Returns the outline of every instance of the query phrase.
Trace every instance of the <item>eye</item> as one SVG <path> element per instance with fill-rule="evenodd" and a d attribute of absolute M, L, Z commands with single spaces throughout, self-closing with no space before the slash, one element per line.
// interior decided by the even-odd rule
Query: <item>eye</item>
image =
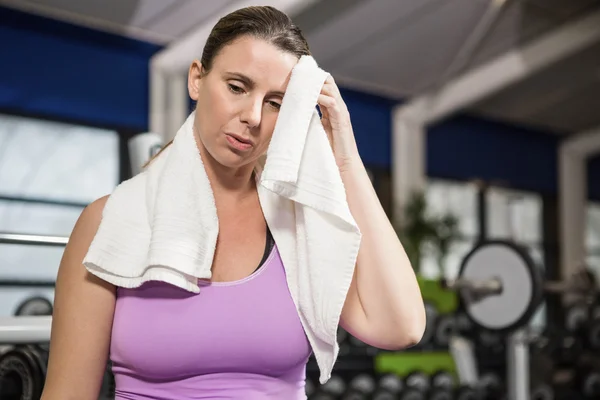
<path fill-rule="evenodd" d="M 228 84 L 228 87 L 231 92 L 237 94 L 242 94 L 244 91 L 244 89 L 240 87 L 233 84 Z"/>
<path fill-rule="evenodd" d="M 281 108 L 281 104 L 278 103 L 273 101 L 268 101 L 267 103 L 272 107 L 276 109 L 277 110 L 279 110 Z"/>

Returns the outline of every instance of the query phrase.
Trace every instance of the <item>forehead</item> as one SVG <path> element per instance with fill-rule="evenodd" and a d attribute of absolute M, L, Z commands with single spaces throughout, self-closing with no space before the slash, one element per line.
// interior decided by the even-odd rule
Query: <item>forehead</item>
<path fill-rule="evenodd" d="M 281 50 L 275 46 L 263 40 L 250 37 L 242 37 L 224 47 L 215 58 L 213 62 L 213 68 L 222 73 L 234 72 L 246 75 L 255 81 L 258 86 L 269 86 L 269 89 L 278 90 L 285 89 L 292 70 L 298 61 L 297 57 L 293 54 Z"/>

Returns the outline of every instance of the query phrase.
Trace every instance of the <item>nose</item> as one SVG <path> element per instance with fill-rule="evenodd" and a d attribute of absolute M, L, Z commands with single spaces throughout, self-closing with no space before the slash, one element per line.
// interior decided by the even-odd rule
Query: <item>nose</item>
<path fill-rule="evenodd" d="M 262 108 L 263 100 L 258 98 L 249 98 L 247 103 L 242 111 L 240 118 L 243 123 L 247 124 L 250 128 L 254 128 L 259 126 L 261 121 L 262 113 Z"/>

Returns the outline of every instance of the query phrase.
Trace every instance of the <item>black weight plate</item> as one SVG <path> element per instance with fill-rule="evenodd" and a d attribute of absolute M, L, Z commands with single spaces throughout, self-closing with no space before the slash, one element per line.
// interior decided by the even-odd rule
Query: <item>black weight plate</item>
<path fill-rule="evenodd" d="M 454 400 L 454 395 L 451 390 L 441 389 L 433 389 L 427 398 L 427 400 Z"/>
<path fill-rule="evenodd" d="M 53 309 L 53 305 L 47 298 L 38 296 L 28 298 L 21 303 L 17 308 L 14 314 L 16 316 L 45 316 L 52 315 Z"/>
<path fill-rule="evenodd" d="M 543 298 L 543 278 L 541 272 L 525 249 L 517 244 L 512 242 L 500 240 L 491 240 L 482 242 L 473 248 L 462 261 L 459 274 L 459 279 L 468 279 L 480 281 L 497 278 L 502 282 L 502 293 L 495 295 L 488 296 L 476 302 L 470 302 L 463 292 L 459 291 L 464 308 L 467 315 L 475 326 L 501 333 L 508 333 L 527 324 L 538 308 Z"/>
<path fill-rule="evenodd" d="M 396 400 L 397 396 L 394 394 L 390 392 L 383 390 L 379 390 L 375 392 L 370 400 Z"/>
<path fill-rule="evenodd" d="M 7 399 L 15 395 L 14 390 L 20 392 L 16 398 L 20 400 L 39 400 L 42 392 L 44 380 L 44 376 L 36 359 L 27 349 L 17 348 L 6 353 L 0 356 L 0 398 Z"/>
<path fill-rule="evenodd" d="M 426 325 L 425 330 L 419 343 L 420 346 L 424 345 L 429 344 L 432 340 L 435 333 L 435 329 L 437 322 L 438 315 L 437 308 L 433 304 L 428 302 L 424 302 L 425 309 L 426 313 Z"/>
<path fill-rule="evenodd" d="M 532 391 L 530 395 L 530 400 L 554 400 L 555 396 L 554 391 L 551 386 L 544 384 L 538 386 L 533 390 Z"/>
<path fill-rule="evenodd" d="M 457 334 L 458 329 L 455 317 L 452 315 L 441 315 L 437 321 L 435 334 L 434 339 L 435 343 L 439 346 L 445 347 L 449 345 L 451 337 Z"/>
<path fill-rule="evenodd" d="M 394 374 L 384 374 L 380 379 L 378 383 L 378 388 L 393 393 L 398 393 L 402 391 L 404 384 L 402 380 L 398 375 Z"/>
<path fill-rule="evenodd" d="M 426 393 L 415 389 L 406 389 L 400 394 L 399 399 L 400 400 L 426 400 Z"/>

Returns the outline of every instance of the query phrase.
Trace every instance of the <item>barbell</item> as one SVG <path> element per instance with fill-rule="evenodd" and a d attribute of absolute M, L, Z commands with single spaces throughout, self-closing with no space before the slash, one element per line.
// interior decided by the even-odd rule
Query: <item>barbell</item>
<path fill-rule="evenodd" d="M 596 282 L 588 271 L 577 274 L 570 280 L 553 282 L 544 281 L 541 269 L 522 246 L 509 241 L 492 240 L 482 242 L 474 247 L 465 257 L 460 266 L 458 279 L 452 280 L 443 280 L 442 284 L 445 288 L 456 290 L 461 298 L 467 317 L 478 327 L 492 331 L 501 332 L 513 331 L 527 324 L 538 308 L 542 301 L 544 293 L 575 293 L 584 294 L 597 293 Z"/>

